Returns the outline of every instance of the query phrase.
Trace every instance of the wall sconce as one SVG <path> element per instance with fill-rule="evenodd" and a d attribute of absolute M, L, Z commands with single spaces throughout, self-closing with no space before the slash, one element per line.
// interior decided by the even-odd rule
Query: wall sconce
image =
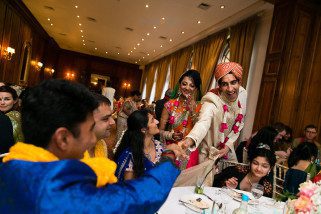
<path fill-rule="evenodd" d="M 15 49 L 10 47 L 8 47 L 4 49 L 3 52 L 4 59 L 9 60 L 11 60 L 14 53 L 15 53 Z"/>
<path fill-rule="evenodd" d="M 74 72 L 67 72 L 66 75 L 65 79 L 70 80 L 74 80 L 76 75 L 75 74 Z"/>
<path fill-rule="evenodd" d="M 52 74 L 56 71 L 55 70 L 50 68 L 45 68 L 44 70 L 49 73 Z"/>
<path fill-rule="evenodd" d="M 31 63 L 35 68 L 37 71 L 40 71 L 43 66 L 43 63 L 41 62 L 37 62 L 33 60 L 32 59 Z"/>

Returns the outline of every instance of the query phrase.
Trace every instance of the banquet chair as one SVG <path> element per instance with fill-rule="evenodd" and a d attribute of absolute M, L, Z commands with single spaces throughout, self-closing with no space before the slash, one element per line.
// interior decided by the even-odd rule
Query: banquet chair
<path fill-rule="evenodd" d="M 249 166 L 249 164 L 247 163 L 241 163 L 233 161 L 229 161 L 221 159 L 218 163 L 217 166 L 218 164 L 217 173 L 218 173 L 222 171 L 224 169 L 231 166 Z"/>
<path fill-rule="evenodd" d="M 273 170 L 273 197 L 274 199 L 281 195 L 282 195 L 283 191 L 283 185 L 286 173 L 289 168 L 283 165 L 276 163 Z"/>

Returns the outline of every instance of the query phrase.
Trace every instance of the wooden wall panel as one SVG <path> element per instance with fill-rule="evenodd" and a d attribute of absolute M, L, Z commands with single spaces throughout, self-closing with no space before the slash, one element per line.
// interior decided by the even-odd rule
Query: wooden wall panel
<path fill-rule="evenodd" d="M 321 127 L 321 95 L 319 87 L 321 83 L 321 55 L 319 51 L 321 47 L 321 20 L 321 4 L 316 1 L 302 0 L 276 0 L 265 63 L 255 120 L 254 129 L 258 129 L 263 126 L 277 122 L 282 122 L 293 128 L 294 136 L 300 136 L 304 127 L 309 124 L 314 124 Z M 318 138 L 321 139 L 319 133 Z"/>

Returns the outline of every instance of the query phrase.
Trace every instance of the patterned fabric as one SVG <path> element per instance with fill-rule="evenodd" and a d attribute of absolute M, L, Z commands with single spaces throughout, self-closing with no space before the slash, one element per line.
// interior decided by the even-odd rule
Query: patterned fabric
<path fill-rule="evenodd" d="M 171 128 L 176 132 L 182 132 L 184 128 L 183 124 L 182 123 L 187 113 L 186 109 L 183 105 L 179 104 L 175 112 L 175 122 L 172 126 Z M 180 169 L 183 170 L 190 167 L 197 165 L 199 161 L 198 160 L 198 150 L 191 152 L 187 149 L 188 156 L 189 154 L 189 159 L 184 161 L 181 161 L 180 165 Z M 183 138 L 185 138 L 192 129 L 195 123 L 194 121 L 195 121 L 197 117 L 202 106 L 200 102 L 197 102 L 195 110 L 194 115 L 189 115 L 187 119 L 187 123 L 185 131 L 183 134 Z M 175 107 L 174 102 L 175 104 L 176 99 L 172 99 L 165 103 L 164 107 L 167 111 L 169 115 L 172 115 L 173 111 Z M 169 141 L 165 143 L 168 144 L 175 143 L 179 143 L 174 141 Z"/>
<path fill-rule="evenodd" d="M 124 175 L 126 171 L 133 171 L 133 156 L 131 151 L 130 148 L 128 148 L 124 150 L 116 161 L 117 164 L 116 175 L 118 179 L 118 180 L 123 181 L 124 179 Z M 154 140 L 154 141 L 156 152 L 155 162 L 150 161 L 145 155 L 143 159 L 144 169 L 146 171 L 151 170 L 149 169 L 154 168 L 159 161 L 161 157 L 163 151 L 163 147 L 160 141 Z"/>
<path fill-rule="evenodd" d="M 243 70 L 240 64 L 233 62 L 229 62 L 225 63 L 218 64 L 214 72 L 214 74 L 216 81 L 217 81 L 223 77 L 227 74 L 231 72 L 235 77 L 241 81 L 242 79 L 242 74 Z"/>
<path fill-rule="evenodd" d="M 13 127 L 13 131 L 14 141 L 17 142 L 24 142 L 24 137 L 22 132 L 21 123 L 21 116 L 20 112 L 16 111 L 11 111 L 5 114 L 10 118 Z"/>
<path fill-rule="evenodd" d="M 224 169 L 221 173 L 217 174 L 214 178 L 214 182 L 213 186 L 217 187 L 221 187 L 225 186 L 225 182 L 230 178 L 234 177 L 238 179 L 238 184 L 237 189 L 240 189 L 240 183 L 249 172 L 249 166 L 232 166 Z M 269 177 L 268 175 L 264 177 L 259 181 L 259 184 L 263 185 L 264 189 L 264 196 L 268 197 L 272 197 L 273 190 L 272 181 Z"/>

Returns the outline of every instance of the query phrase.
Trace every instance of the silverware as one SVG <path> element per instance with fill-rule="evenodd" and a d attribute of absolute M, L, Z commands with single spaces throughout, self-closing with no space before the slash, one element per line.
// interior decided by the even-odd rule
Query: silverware
<path fill-rule="evenodd" d="M 180 204 L 181 203 L 186 207 L 193 211 L 201 213 L 203 210 L 206 210 L 204 209 L 200 209 L 202 208 L 197 207 L 193 204 L 185 201 L 179 200 Z"/>
<path fill-rule="evenodd" d="M 202 195 L 206 196 L 209 200 L 214 201 L 212 198 L 203 192 Z"/>

